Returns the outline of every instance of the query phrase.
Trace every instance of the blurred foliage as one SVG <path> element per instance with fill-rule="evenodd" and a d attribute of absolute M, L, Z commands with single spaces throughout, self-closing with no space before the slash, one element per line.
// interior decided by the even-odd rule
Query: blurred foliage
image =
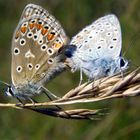
<path fill-rule="evenodd" d="M 31 3 L 38 4 L 42 6 L 55 16 L 61 23 L 65 30 L 67 34 L 70 38 L 76 34 L 84 27 L 89 24 L 94 20 L 106 14 L 110 13 L 114 13 L 119 17 L 122 28 L 123 44 L 123 51 L 127 50 L 126 56 L 130 62 L 131 66 L 135 67 L 140 65 L 140 54 L 140 38 L 140 1 L 138 0 L 92 0 L 19 0 L 0 0 L 0 79 L 4 81 L 8 81 L 10 83 L 11 78 L 10 74 L 11 52 L 11 40 L 13 32 L 18 22 L 21 13 L 26 4 Z M 84 121 L 66 120 L 54 118 L 49 117 L 26 110 L 4 109 L 0 108 L 0 139 L 5 140 L 32 140 L 30 139 L 39 140 L 85 140 L 118 140 L 122 139 L 129 140 L 140 140 L 140 97 L 135 97 L 135 98 L 112 100 L 109 102 L 105 101 L 101 103 L 78 105 L 76 106 L 87 108 L 85 107 L 93 108 L 110 107 L 112 110 L 109 115 L 100 121 Z M 52 92 L 58 95 L 62 95 L 70 89 L 78 84 L 79 80 L 79 72 L 72 74 L 69 72 L 64 72 L 59 76 L 46 85 Z M 13 102 L 14 100 L 1 95 L 0 102 Z"/>

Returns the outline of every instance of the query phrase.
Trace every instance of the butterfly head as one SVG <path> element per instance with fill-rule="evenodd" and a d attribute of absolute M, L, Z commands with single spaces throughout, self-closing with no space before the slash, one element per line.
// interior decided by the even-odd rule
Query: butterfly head
<path fill-rule="evenodd" d="M 29 83 L 21 85 L 17 85 L 15 86 L 16 85 L 11 85 L 7 87 L 7 89 L 5 93 L 6 96 L 12 97 L 16 97 L 24 99 L 28 99 L 26 98 L 31 97 L 35 95 L 40 94 L 42 90 L 40 85 L 38 84 L 34 84 Z"/>
<path fill-rule="evenodd" d="M 75 52 L 77 48 L 75 45 L 67 45 L 65 52 L 65 56 L 68 58 L 71 58 Z"/>
<path fill-rule="evenodd" d="M 122 57 L 118 57 L 112 60 L 108 63 L 109 69 L 108 68 L 106 72 L 108 76 L 113 76 L 111 75 L 117 74 L 124 71 L 128 69 L 128 61 L 126 60 Z"/>
<path fill-rule="evenodd" d="M 10 96 L 10 97 L 14 96 L 14 92 L 13 91 L 12 86 L 8 86 L 7 91 L 6 89 L 5 95 Z"/>
<path fill-rule="evenodd" d="M 120 57 L 119 60 L 119 66 L 122 71 L 127 69 L 128 67 L 128 61 L 126 60 L 122 57 Z"/>
<path fill-rule="evenodd" d="M 66 58 L 65 63 L 68 67 L 70 67 L 72 72 L 75 72 L 78 68 L 78 66 L 76 66 L 80 64 L 76 62 L 78 62 L 80 61 L 77 61 L 77 57 L 75 57 L 75 53 L 77 52 L 77 46 L 72 44 L 69 45 L 68 45 L 64 48 L 66 48 L 64 53 Z"/>

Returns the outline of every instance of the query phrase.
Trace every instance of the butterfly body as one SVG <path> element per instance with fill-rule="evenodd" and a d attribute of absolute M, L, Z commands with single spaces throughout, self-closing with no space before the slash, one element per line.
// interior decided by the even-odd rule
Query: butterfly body
<path fill-rule="evenodd" d="M 119 57 L 119 58 L 114 59 L 110 58 L 106 58 L 98 59 L 92 61 L 92 60 L 83 64 L 81 67 L 83 72 L 87 75 L 88 75 L 89 79 L 92 79 L 90 80 L 94 79 L 94 80 L 104 77 L 109 76 L 113 76 L 113 75 L 118 73 L 121 72 L 122 66 L 121 66 L 119 61 L 126 61 L 122 59 L 124 58 Z M 123 67 L 127 68 L 125 66 Z M 128 64 L 124 64 L 126 65 Z"/>
<path fill-rule="evenodd" d="M 28 4 L 25 8 L 21 16 L 20 20 L 16 29 L 15 30 L 12 41 L 12 67 L 11 72 L 12 82 L 12 86 L 7 90 L 7 94 L 12 93 L 13 96 L 18 97 L 24 97 L 25 99 L 32 96 L 40 94 L 44 85 L 44 83 L 49 81 L 54 77 L 61 72 L 66 68 L 63 62 L 63 55 L 59 50 L 60 48 L 66 44 L 68 39 L 63 29 L 58 21 L 44 9 L 41 7 L 37 5 L 32 4 Z"/>
<path fill-rule="evenodd" d="M 128 68 L 128 64 L 127 60 L 124 60 L 121 55 L 121 47 L 122 43 L 121 36 L 121 30 L 119 22 L 116 16 L 112 14 L 100 18 L 94 22 L 90 25 L 86 27 L 75 36 L 74 36 L 66 49 L 65 54 L 67 57 L 66 62 L 73 72 L 79 69 L 86 74 L 89 78 L 90 79 L 96 79 L 107 76 L 111 76 L 127 69 Z"/>
<path fill-rule="evenodd" d="M 25 99 L 29 97 L 33 97 L 32 96 L 40 94 L 42 90 L 41 90 L 39 85 L 31 84 L 28 83 L 27 85 L 18 85 L 16 88 L 14 85 L 10 85 L 12 86 L 8 88 L 10 89 L 7 90 L 7 95 L 8 93 L 9 91 L 11 95 L 12 96 Z"/>

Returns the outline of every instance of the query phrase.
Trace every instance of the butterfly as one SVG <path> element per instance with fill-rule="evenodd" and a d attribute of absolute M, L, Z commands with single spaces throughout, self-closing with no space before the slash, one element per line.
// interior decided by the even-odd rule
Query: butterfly
<path fill-rule="evenodd" d="M 68 38 L 65 33 L 59 22 L 46 10 L 44 9 L 40 6 L 33 4 L 28 4 L 24 9 L 18 24 L 13 35 L 11 54 L 12 52 L 11 73 L 12 83 L 7 89 L 6 93 L 8 96 L 12 96 L 17 98 L 20 102 L 23 99 L 33 101 L 31 97 L 35 95 L 37 95 L 43 92 L 49 92 L 52 96 L 56 97 L 56 96 L 52 94 L 44 87 L 44 83 L 49 81 L 54 77 L 65 69 L 65 66 L 63 62 L 63 55 L 60 50 L 60 48 L 66 44 L 67 44 Z"/>
<path fill-rule="evenodd" d="M 128 61 L 124 59 L 121 55 L 122 42 L 121 33 L 121 29 L 119 21 L 117 17 L 113 14 L 109 14 L 96 20 L 90 25 L 86 27 L 75 36 L 72 39 L 67 47 L 65 51 L 65 54 L 67 58 L 66 60 L 66 64 L 71 68 L 72 72 L 74 72 L 79 69 L 80 69 L 80 84 L 82 80 L 82 72 L 86 74 L 90 80 L 95 80 L 104 77 L 113 75 L 121 72 L 127 69 L 128 67 Z"/>

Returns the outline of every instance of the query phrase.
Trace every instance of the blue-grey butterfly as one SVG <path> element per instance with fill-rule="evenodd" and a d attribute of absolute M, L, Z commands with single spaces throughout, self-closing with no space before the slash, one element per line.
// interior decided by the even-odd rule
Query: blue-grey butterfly
<path fill-rule="evenodd" d="M 80 82 L 82 79 L 82 72 L 84 72 L 89 78 L 90 79 L 96 79 L 107 76 L 111 76 L 127 69 L 128 67 L 128 61 L 124 59 L 121 55 L 122 42 L 121 33 L 121 29 L 120 24 L 118 19 L 115 15 L 111 14 L 100 18 L 94 22 L 90 25 L 86 27 L 75 36 L 72 39 L 65 51 L 65 55 L 67 56 L 66 62 L 71 68 L 73 72 L 80 68 L 81 73 L 81 75 Z"/>
<path fill-rule="evenodd" d="M 51 77 L 52 78 L 65 69 L 65 66 L 63 62 L 63 56 L 61 52 L 59 51 L 61 47 L 65 45 L 66 44 L 68 39 L 63 29 L 60 24 L 53 16 L 48 13 L 48 11 L 37 5 L 32 4 L 28 4 L 25 8 L 22 14 L 19 22 L 15 30 L 12 41 L 12 64 L 11 69 L 12 85 L 8 87 L 6 93 L 8 96 L 12 96 L 17 98 L 19 100 L 23 99 L 27 100 L 27 99 L 32 101 L 32 96 L 40 94 L 43 91 L 48 92 L 48 90 L 44 87 L 44 83 L 50 81 Z M 56 96 L 52 94 L 52 96 L 56 97 Z"/>

